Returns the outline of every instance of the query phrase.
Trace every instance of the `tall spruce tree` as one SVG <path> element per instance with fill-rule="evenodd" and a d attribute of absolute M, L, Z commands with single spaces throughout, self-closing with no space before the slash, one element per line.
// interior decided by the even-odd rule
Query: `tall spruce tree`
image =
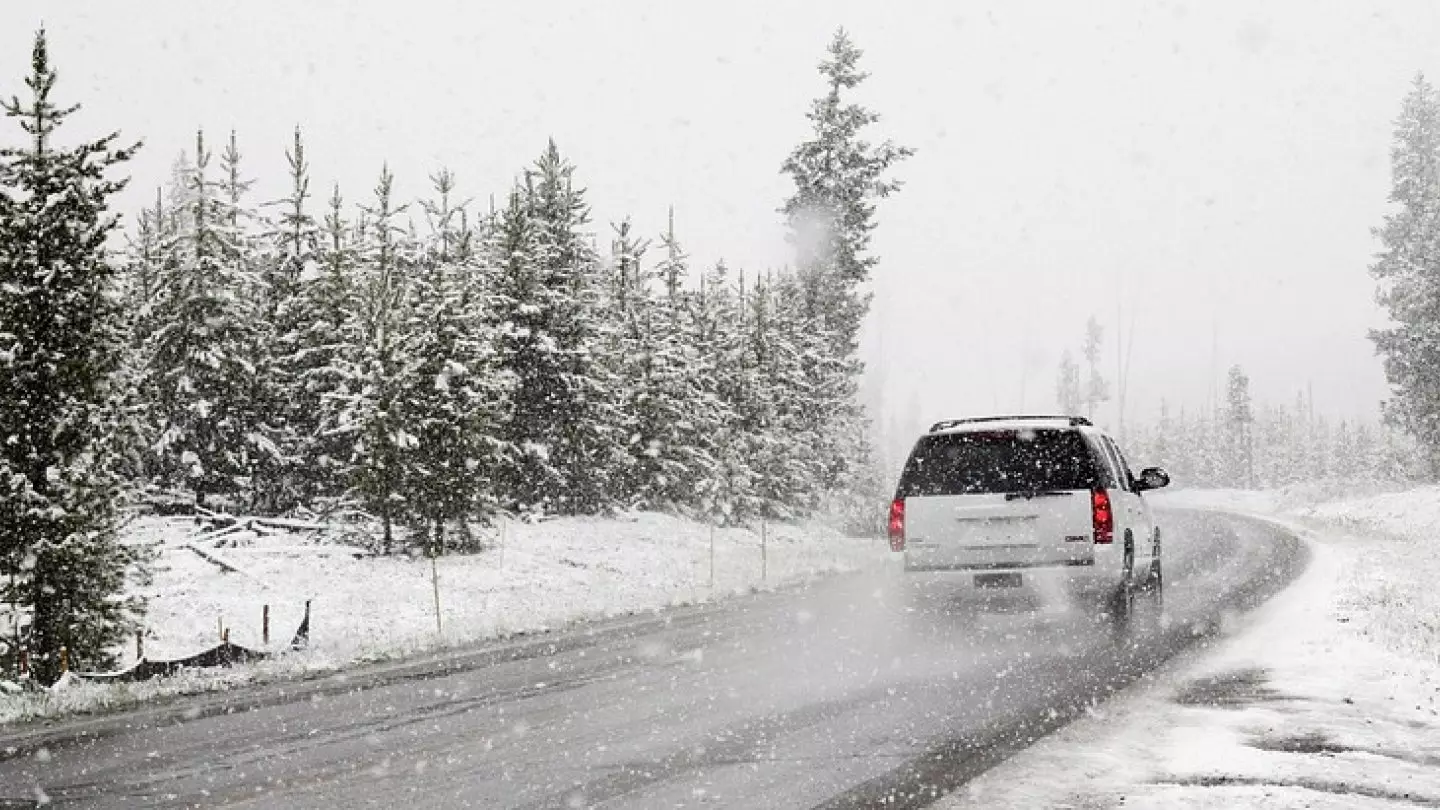
<path fill-rule="evenodd" d="M 344 216 L 344 202 L 338 183 L 332 189 L 323 223 L 318 259 L 320 265 L 313 273 L 302 271 L 299 288 L 301 314 L 297 315 L 297 323 L 303 325 L 291 366 L 302 402 L 314 402 L 318 412 L 317 432 L 308 438 L 301 434 L 300 460 L 305 473 L 298 483 L 307 505 L 323 508 L 340 502 L 348 494 L 353 476 L 353 438 L 348 418 L 350 395 L 358 373 L 357 353 L 365 335 L 358 316 L 360 301 L 358 228 Z"/>
<path fill-rule="evenodd" d="M 644 353 L 647 365 L 637 413 L 642 480 L 648 504 L 702 506 L 706 482 L 711 481 L 716 461 L 715 437 L 722 418 L 722 405 L 709 378 L 715 358 L 695 344 L 692 325 L 694 293 L 683 288 L 689 275 L 688 258 L 676 235 L 673 208 L 660 243 L 664 256 L 656 265 L 653 276 L 660 281 L 660 295 L 648 297 L 644 318 L 647 343 Z"/>
<path fill-rule="evenodd" d="M 421 203 L 431 227 L 408 293 L 407 326 L 410 342 L 403 389 L 404 410 L 415 434 L 414 464 L 408 465 L 406 487 L 414 521 L 431 554 L 446 550 L 446 525 L 456 527 L 462 548 L 474 541 L 467 528 L 470 517 L 490 515 L 497 506 L 495 480 L 508 450 L 499 433 L 509 395 L 509 377 L 497 369 L 493 333 L 486 322 L 488 281 L 475 249 L 479 241 L 470 228 L 464 202 L 456 201 L 454 174 L 444 170 L 431 177 L 436 197 Z"/>
<path fill-rule="evenodd" d="M 335 359 L 336 321 L 326 317 L 324 293 L 328 291 L 321 265 L 321 228 L 307 206 L 311 197 L 309 170 L 301 131 L 297 128 L 286 156 L 289 167 L 290 190 L 286 197 L 269 204 L 280 211 L 267 228 L 268 250 L 264 260 L 262 300 L 270 338 L 263 347 L 263 386 L 274 427 L 274 441 L 280 449 L 277 467 L 259 483 L 257 501 L 274 512 L 312 501 L 322 491 L 328 470 L 316 463 L 316 444 L 321 440 L 322 396 L 327 389 L 318 379 Z"/>
<path fill-rule="evenodd" d="M 610 507 L 618 493 L 611 474 L 625 454 L 613 376 L 602 361 L 604 333 L 608 326 L 603 317 L 600 266 L 583 228 L 590 220 L 583 190 L 573 184 L 574 169 L 552 140 L 513 195 L 500 223 L 501 267 L 499 271 L 496 319 L 501 367 L 514 375 L 516 386 L 505 438 L 516 450 L 518 462 L 510 465 L 507 477 L 511 503 L 518 508 L 573 514 L 595 513 Z"/>
<path fill-rule="evenodd" d="M 1099 404 L 1109 400 L 1109 385 L 1100 371 L 1100 357 L 1103 338 L 1103 328 L 1095 317 L 1091 316 L 1087 322 L 1083 350 L 1088 370 L 1088 375 L 1085 383 L 1083 396 L 1087 416 L 1093 419 Z"/>
<path fill-rule="evenodd" d="M 1062 413 L 1068 415 L 1080 415 L 1082 408 L 1083 398 L 1081 388 L 1080 370 L 1070 351 L 1066 350 L 1062 355 L 1058 371 L 1056 387 L 1056 399 Z"/>
<path fill-rule="evenodd" d="M 1383 360 L 1393 394 L 1384 409 L 1388 420 L 1413 435 L 1428 452 L 1432 477 L 1440 474 L 1440 328 L 1440 191 L 1440 100 L 1434 87 L 1421 76 L 1417 76 L 1397 118 L 1391 155 L 1392 188 L 1388 199 L 1394 208 L 1375 232 L 1383 247 L 1369 270 L 1379 284 L 1378 300 L 1388 310 L 1393 326 L 1372 331 L 1371 338 Z"/>
<path fill-rule="evenodd" d="M 868 76 L 857 67 L 863 52 L 854 45 L 843 28 L 836 32 L 818 69 L 825 81 L 826 93 L 813 101 L 807 117 L 812 127 L 812 135 L 793 150 L 781 167 L 796 188 L 781 210 L 787 218 L 806 314 L 814 318 L 835 341 L 835 356 L 849 360 L 855 353 L 861 324 L 869 308 L 870 295 L 862 290 L 879 259 L 868 252 L 875 227 L 876 201 L 897 191 L 902 183 L 887 176 L 896 164 L 913 154 L 913 150 L 887 141 L 875 145 L 865 139 L 866 129 L 880 119 L 878 114 L 850 100 L 849 96 Z"/>
<path fill-rule="evenodd" d="M 406 367 L 410 360 L 410 334 L 405 330 L 408 285 L 415 258 L 405 230 L 396 222 L 407 206 L 396 206 L 393 197 L 393 175 L 385 167 L 376 183 L 374 204 L 363 209 L 369 220 L 359 245 L 359 293 L 347 329 L 356 342 L 344 374 L 346 389 L 339 398 L 340 412 L 338 429 L 351 439 L 349 463 L 354 488 L 371 514 L 378 516 L 382 524 L 381 550 L 388 555 L 395 547 L 395 525 L 407 522 L 413 513 L 406 486 L 418 439 L 405 404 Z"/>
<path fill-rule="evenodd" d="M 870 251 L 877 201 L 899 190 L 901 183 L 889 176 L 894 166 L 914 152 L 888 140 L 874 145 L 865 136 L 880 116 L 850 98 L 868 76 L 858 68 L 862 52 L 841 28 L 834 35 L 819 69 L 825 84 L 825 93 L 813 101 L 807 116 L 812 128 L 810 137 L 795 148 L 781 165 L 796 189 L 782 206 L 795 254 L 794 299 L 804 336 L 825 338 L 823 346 L 811 342 L 800 365 L 806 378 L 800 386 L 814 396 L 798 417 L 796 429 L 820 442 L 813 449 L 818 459 L 813 482 L 817 490 L 835 492 L 870 488 L 880 477 L 869 468 L 868 421 L 858 400 L 861 365 L 858 358 L 859 334 L 872 298 L 866 287 L 878 259 Z"/>
<path fill-rule="evenodd" d="M 19 124 L 29 142 L 22 147 L 0 149 L 0 391 L 0 548 L 0 601 L 15 605 L 28 623 L 28 645 L 36 677 L 46 684 L 60 677 L 64 649 L 73 668 L 98 668 L 112 664 L 111 646 L 121 639 L 141 605 L 123 594 L 127 571 L 135 553 L 117 540 L 116 496 L 119 483 L 112 457 L 117 419 L 113 381 L 124 345 L 115 267 L 108 260 L 105 243 L 118 224 L 107 205 L 125 182 L 106 178 L 109 171 L 130 157 L 136 147 L 117 148 L 114 134 L 67 149 L 56 143 L 56 131 L 77 107 L 61 107 L 51 98 L 56 79 L 43 30 L 35 36 L 25 101 L 16 96 L 0 104 L 7 118 Z"/>
<path fill-rule="evenodd" d="M 1231 368 L 1228 375 L 1226 421 L 1226 440 L 1227 458 L 1226 483 L 1255 487 L 1253 461 L 1253 424 L 1255 420 L 1249 387 L 1249 379 L 1240 366 L 1236 365 Z"/>
<path fill-rule="evenodd" d="M 705 403 L 713 403 L 713 410 L 697 411 L 696 415 L 706 418 L 697 428 L 707 435 L 711 448 L 711 461 L 697 483 L 696 490 L 701 511 L 718 523 L 731 525 L 758 511 L 754 490 L 755 471 L 744 421 L 750 409 L 751 386 L 747 384 L 744 337 L 740 298 L 731 292 L 730 272 L 722 261 L 701 277 L 687 304 L 688 343 L 694 348 L 699 389 Z"/>
<path fill-rule="evenodd" d="M 152 393 L 157 455 L 162 474 L 174 482 L 188 485 L 202 507 L 210 495 L 241 495 L 247 491 L 256 458 L 273 453 L 273 444 L 256 429 L 253 401 L 255 375 L 254 354 L 259 332 L 255 290 L 257 282 L 241 232 L 231 225 L 232 215 L 222 184 L 208 173 L 211 157 L 202 134 L 197 134 L 197 149 L 188 180 L 187 193 L 177 211 L 181 223 L 167 248 L 166 275 L 155 309 L 156 329 L 149 337 L 147 384 Z"/>

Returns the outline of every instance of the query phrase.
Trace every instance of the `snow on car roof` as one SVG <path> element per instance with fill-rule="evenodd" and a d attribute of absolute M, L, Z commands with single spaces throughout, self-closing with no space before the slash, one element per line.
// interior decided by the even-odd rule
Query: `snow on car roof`
<path fill-rule="evenodd" d="M 1075 416 L 1044 416 L 1013 416 L 975 417 L 940 421 L 932 425 L 928 433 L 948 433 L 993 430 L 1019 430 L 1041 428 L 1080 428 L 1093 426 L 1087 418 Z"/>

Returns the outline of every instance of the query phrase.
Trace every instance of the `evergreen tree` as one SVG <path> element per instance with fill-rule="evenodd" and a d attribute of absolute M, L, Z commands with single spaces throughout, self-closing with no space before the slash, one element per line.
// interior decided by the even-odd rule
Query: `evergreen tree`
<path fill-rule="evenodd" d="M 1081 412 L 1083 399 L 1081 389 L 1080 370 L 1071 353 L 1067 349 L 1062 355 L 1057 378 L 1056 392 L 1057 402 L 1062 413 L 1066 415 L 1077 415 Z"/>
<path fill-rule="evenodd" d="M 1093 419 L 1098 405 L 1109 400 L 1108 384 L 1100 372 L 1100 357 L 1103 338 L 1103 328 L 1095 317 L 1091 316 L 1087 323 L 1083 352 L 1088 367 L 1088 377 L 1085 384 L 1084 395 L 1087 416 Z"/>
<path fill-rule="evenodd" d="M 112 450 L 118 420 L 114 379 L 125 340 L 115 268 L 106 256 L 106 240 L 118 225 L 107 204 L 125 183 L 107 178 L 106 173 L 129 158 L 136 148 L 115 148 L 115 133 L 67 150 L 55 145 L 55 132 L 77 108 L 61 108 L 50 98 L 56 79 L 43 30 L 35 36 L 28 86 L 31 97 L 0 102 L 7 118 L 16 121 L 29 139 L 27 147 L 0 149 L 0 391 L 0 434 L 8 438 L 0 445 L 0 601 L 13 604 L 28 621 L 28 643 L 36 677 L 47 684 L 61 675 L 63 649 L 72 667 L 90 669 L 112 664 L 111 646 L 122 638 L 141 606 L 123 593 L 128 568 L 136 561 L 134 550 L 118 542 L 115 504 L 119 483 Z"/>
<path fill-rule="evenodd" d="M 275 445 L 256 428 L 254 352 L 261 336 L 256 308 L 256 279 L 242 234 L 230 224 L 236 220 L 222 185 L 207 175 L 210 157 L 200 133 L 192 171 L 175 238 L 167 245 L 166 276 L 155 309 L 157 328 L 149 337 L 147 383 L 153 399 L 157 459 L 163 475 L 189 484 L 201 506 L 210 494 L 234 494 L 248 488 L 256 459 L 274 456 Z"/>
<path fill-rule="evenodd" d="M 382 522 L 382 552 L 388 554 L 395 548 L 395 524 L 407 522 L 413 513 L 406 489 L 414 449 L 418 443 L 411 414 L 405 410 L 406 367 L 411 360 L 405 310 L 407 287 L 415 256 L 397 219 L 407 207 L 393 204 L 393 175 L 384 167 L 376 184 L 374 205 L 362 209 L 369 219 L 359 246 L 359 292 L 346 329 L 355 341 L 344 372 L 345 390 L 337 397 L 340 410 L 338 430 L 351 439 L 351 452 L 348 462 L 354 487 L 368 511 Z"/>
<path fill-rule="evenodd" d="M 237 419 L 246 426 L 247 452 L 246 479 L 250 512 L 274 513 L 295 505 L 294 494 L 288 491 L 287 479 L 295 460 L 289 453 L 295 443 L 290 431 L 292 394 L 282 361 L 282 342 L 287 325 L 280 320 L 280 311 L 293 299 L 293 287 L 282 278 L 282 261 L 273 240 L 267 240 L 273 230 L 246 201 L 254 180 L 242 178 L 242 157 L 233 129 L 220 159 L 223 230 L 237 251 L 233 260 L 246 285 L 237 292 L 250 298 L 249 310 L 257 316 L 243 342 L 236 346 L 245 366 L 250 369 L 242 400 L 236 404 Z"/>
<path fill-rule="evenodd" d="M 786 307 L 785 288 L 763 278 L 742 294 L 746 342 L 742 379 L 746 395 L 736 404 L 753 469 L 752 486 L 763 517 L 784 518 L 813 507 L 810 497 L 818 490 L 819 466 L 827 451 L 815 443 L 818 437 L 814 422 L 802 411 L 808 403 L 823 407 L 806 387 L 814 377 L 807 378 L 806 362 L 815 360 L 796 339 L 796 323 L 808 323 L 797 307 Z M 833 437 L 827 437 L 827 444 L 833 444 Z"/>
<path fill-rule="evenodd" d="M 573 168 L 552 141 L 511 198 L 500 224 L 501 266 L 497 292 L 500 364 L 517 379 L 506 438 L 519 456 L 508 472 L 508 491 L 516 507 L 573 514 L 595 513 L 611 506 L 616 493 L 610 476 L 625 453 L 613 381 L 601 357 L 607 326 L 602 317 L 599 263 L 582 230 L 589 220 L 583 190 L 573 187 Z"/>
<path fill-rule="evenodd" d="M 1251 487 L 1255 486 L 1253 469 L 1252 426 L 1254 418 L 1249 388 L 1249 379 L 1239 365 L 1231 367 L 1228 376 L 1226 422 L 1226 437 L 1227 461 L 1225 475 L 1227 482 Z"/>
<path fill-rule="evenodd" d="M 306 436 L 302 422 L 298 432 L 301 476 L 296 482 L 304 502 L 313 506 L 345 497 L 354 478 L 354 441 L 347 413 L 352 391 L 359 390 L 359 351 L 366 335 L 359 315 L 361 308 L 359 229 L 344 217 L 344 200 L 337 184 L 329 197 L 317 259 L 320 265 L 313 273 L 302 270 L 299 285 L 297 345 L 286 366 L 293 375 L 299 401 L 315 405 L 318 418 L 316 433 Z"/>
<path fill-rule="evenodd" d="M 1174 468 L 1174 449 L 1173 436 L 1174 424 L 1170 414 L 1168 401 L 1162 400 L 1160 405 L 1159 418 L 1154 430 L 1154 436 L 1149 449 L 1152 465 L 1159 466 L 1168 470 Z"/>
<path fill-rule="evenodd" d="M 697 432 L 710 437 L 712 461 L 697 483 L 696 492 L 703 511 L 719 524 L 731 525 L 760 510 L 754 494 L 755 473 L 744 423 L 745 415 L 753 408 L 749 401 L 752 395 L 745 369 L 745 345 L 739 298 L 730 292 L 729 269 L 721 261 L 700 279 L 698 287 L 688 302 L 689 342 L 695 353 L 697 378 L 703 403 L 712 404 L 711 408 L 697 409 L 696 416 L 706 420 L 697 424 Z"/>
<path fill-rule="evenodd" d="M 1393 396 L 1385 405 L 1386 418 L 1415 437 L 1429 454 L 1432 477 L 1440 473 L 1440 334 L 1434 327 L 1440 320 L 1440 98 L 1423 76 L 1417 76 L 1397 118 L 1391 158 L 1392 186 L 1388 201 L 1395 207 L 1375 233 L 1383 247 L 1370 271 L 1379 283 L 1378 301 L 1388 309 L 1393 326 L 1372 331 L 1371 338 L 1383 360 Z"/>
<path fill-rule="evenodd" d="M 675 233 L 673 208 L 660 244 L 664 254 L 654 270 L 664 294 L 651 304 L 652 361 L 647 378 L 649 390 L 640 420 L 643 433 L 656 443 L 653 456 L 647 448 L 644 454 L 651 501 L 656 504 L 703 506 L 707 483 L 712 481 L 717 461 L 717 435 L 724 421 L 725 409 L 711 376 L 717 367 L 709 346 L 698 345 L 693 319 L 701 316 L 694 304 L 696 295 L 683 289 L 689 275 L 688 258 Z"/>
<path fill-rule="evenodd" d="M 297 128 L 286 154 L 291 188 L 286 197 L 269 204 L 279 210 L 266 233 L 269 249 L 264 262 L 262 304 L 269 327 L 262 368 L 268 413 L 275 414 L 274 440 L 281 450 L 279 466 L 267 477 L 269 486 L 259 489 L 257 500 L 269 511 L 282 511 L 300 504 L 310 504 L 334 485 L 335 465 L 328 462 L 324 432 L 324 397 L 335 392 L 338 382 L 335 364 L 341 353 L 348 292 L 326 270 L 322 228 L 308 208 L 311 197 L 309 168 L 301 131 Z M 332 235 L 344 244 L 344 232 Z"/>
<path fill-rule="evenodd" d="M 619 422 L 616 426 L 626 438 L 627 454 L 611 474 L 612 486 L 621 499 L 635 505 L 648 505 L 656 502 L 654 487 L 665 480 L 670 465 L 661 456 L 661 433 L 667 427 L 657 412 L 667 409 L 668 403 L 656 399 L 664 394 L 659 389 L 664 370 L 657 367 L 659 348 L 655 310 L 642 261 L 650 243 L 633 235 L 630 220 L 611 225 L 615 233 L 611 246 L 610 279 L 606 304 L 613 328 L 608 331 L 604 355 L 620 385 L 617 390 Z"/>
<path fill-rule="evenodd" d="M 469 543 L 468 519 L 480 513 L 489 514 L 495 508 L 496 478 L 507 448 L 499 436 L 510 379 L 496 368 L 493 335 L 485 322 L 486 280 L 475 251 L 476 241 L 463 204 L 454 201 L 455 181 L 452 173 L 445 170 L 431 177 L 437 199 L 421 203 L 430 223 L 430 233 L 409 292 L 407 333 L 411 336 L 403 390 L 404 413 L 416 436 L 413 463 L 407 465 L 406 497 L 431 554 L 445 550 L 445 526 L 452 523 L 459 529 L 462 543 Z"/>
<path fill-rule="evenodd" d="M 796 304 L 785 320 L 800 326 L 809 342 L 799 362 L 810 404 L 799 412 L 796 429 L 820 443 L 811 447 L 814 489 L 836 491 L 880 479 L 869 453 L 868 424 L 858 403 L 860 364 L 857 355 L 859 333 L 872 296 L 864 289 L 879 259 L 869 253 L 877 201 L 899 190 L 901 183 L 889 177 L 892 168 L 914 151 L 887 140 L 877 145 L 866 140 L 866 130 L 880 119 L 876 113 L 852 101 L 850 96 L 868 76 L 858 68 L 862 53 L 842 30 L 837 30 L 818 69 L 827 91 L 813 102 L 807 116 L 812 128 L 811 136 L 795 148 L 781 166 L 796 188 L 782 208 L 796 255 L 795 276 L 786 282 L 795 290 L 785 296 Z"/>
<path fill-rule="evenodd" d="M 856 350 L 859 330 L 871 298 L 860 290 L 879 260 L 868 253 L 875 226 L 874 217 L 876 201 L 898 191 L 901 182 L 886 177 L 894 165 L 913 154 L 913 150 L 888 141 L 875 145 L 864 139 L 865 129 L 879 120 L 879 115 L 847 98 L 868 76 L 857 67 L 862 54 L 843 29 L 837 30 L 819 67 L 827 92 L 813 102 L 807 115 L 812 127 L 812 136 L 794 149 L 781 168 L 795 183 L 795 192 L 783 206 L 797 258 L 804 312 L 835 340 L 834 356 L 849 360 Z"/>

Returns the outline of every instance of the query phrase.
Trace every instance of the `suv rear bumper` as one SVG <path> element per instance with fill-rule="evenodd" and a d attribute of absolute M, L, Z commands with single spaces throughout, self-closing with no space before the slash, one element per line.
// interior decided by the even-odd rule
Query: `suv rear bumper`
<path fill-rule="evenodd" d="M 907 557 L 905 571 L 913 572 L 1015 572 L 1040 569 L 1055 570 L 1064 569 L 1095 568 L 1095 559 L 1080 559 L 1057 562 L 1027 563 L 1004 562 L 1000 563 L 931 563 L 915 564 Z"/>
<path fill-rule="evenodd" d="M 1023 582 L 1040 581 L 1060 584 L 1076 592 L 1105 591 L 1119 584 L 1124 578 L 1124 548 L 1118 544 L 1091 545 L 1087 556 L 1074 559 L 1022 560 L 1000 558 L 984 554 L 959 559 L 908 550 L 904 553 L 904 573 L 910 579 L 957 585 L 973 583 L 976 575 L 1012 573 L 1021 574 Z"/>

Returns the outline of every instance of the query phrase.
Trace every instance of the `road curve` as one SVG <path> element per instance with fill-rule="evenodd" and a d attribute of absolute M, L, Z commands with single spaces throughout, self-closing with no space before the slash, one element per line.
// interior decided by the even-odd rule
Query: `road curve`
<path fill-rule="evenodd" d="M 40 791 L 55 807 L 434 808 L 840 808 L 925 806 L 1211 634 L 1227 612 L 1246 610 L 1283 588 L 1305 566 L 1305 547 L 1296 537 L 1261 521 L 1209 513 L 1165 512 L 1167 583 L 1164 625 L 1140 621 L 1124 631 L 1097 619 L 1086 606 L 1064 608 L 1013 597 L 990 604 L 946 603 L 946 611 L 898 612 L 893 572 L 844 575 L 810 587 L 598 625 L 569 633 L 306 681 L 275 684 L 48 727 L 0 731 L 0 808 L 20 807 Z"/>

